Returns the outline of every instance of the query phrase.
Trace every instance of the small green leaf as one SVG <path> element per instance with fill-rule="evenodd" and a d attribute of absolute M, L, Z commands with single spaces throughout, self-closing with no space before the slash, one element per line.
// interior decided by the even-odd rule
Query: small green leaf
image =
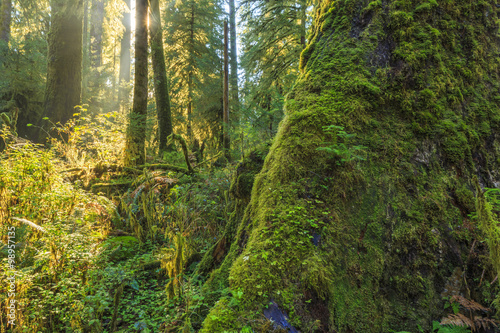
<path fill-rule="evenodd" d="M 30 123 L 26 125 L 29 127 L 34 125 Z"/>
<path fill-rule="evenodd" d="M 45 120 L 49 120 L 49 118 L 47 117 L 45 117 L 41 119 Z"/>

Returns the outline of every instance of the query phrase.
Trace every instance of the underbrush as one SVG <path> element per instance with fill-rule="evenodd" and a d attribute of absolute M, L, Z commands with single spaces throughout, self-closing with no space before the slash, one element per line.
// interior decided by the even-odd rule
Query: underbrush
<path fill-rule="evenodd" d="M 1 332 L 166 332 L 182 328 L 189 329 L 191 321 L 201 321 L 198 310 L 204 306 L 201 288 L 204 278 L 194 274 L 196 265 L 204 254 L 222 235 L 230 212 L 231 200 L 228 195 L 232 168 L 202 170 L 193 175 L 163 171 L 144 170 L 141 175 L 133 175 L 127 190 L 111 191 L 109 197 L 85 191 L 83 182 L 68 176 L 67 169 L 84 168 L 101 163 L 90 150 L 70 135 L 69 141 L 54 143 L 50 150 L 28 143 L 13 145 L 0 154 L 0 231 L 2 246 L 0 253 L 0 303 L 2 307 L 0 318 Z M 15 302 L 15 326 L 9 324 L 9 304 Z M 88 173 L 85 175 L 101 181 L 115 176 L 107 174 L 98 179 Z M 15 277 L 14 293 L 11 289 L 12 277 Z M 9 238 L 10 233 L 15 227 L 15 237 Z"/>

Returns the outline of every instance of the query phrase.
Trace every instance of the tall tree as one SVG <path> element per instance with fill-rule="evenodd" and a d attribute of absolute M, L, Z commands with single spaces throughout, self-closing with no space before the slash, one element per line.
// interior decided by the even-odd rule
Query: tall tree
<path fill-rule="evenodd" d="M 124 164 L 128 166 L 135 165 L 140 165 L 145 163 L 145 147 L 146 131 L 147 109 L 148 87 L 148 0 L 136 0 L 136 18 L 135 41 L 135 64 L 134 93 L 133 108 L 129 118 L 124 159 Z"/>
<path fill-rule="evenodd" d="M 4 0 L 0 1 L 0 41 L 4 41 L 6 43 L 10 42 L 9 41 L 11 29 L 11 24 L 12 0 Z"/>
<path fill-rule="evenodd" d="M 205 0 L 198 0 L 178 1 L 172 0 L 167 4 L 165 21 L 166 31 L 166 41 L 165 54 L 169 69 L 171 103 L 174 115 L 184 121 L 175 121 L 176 131 L 187 133 L 190 143 L 194 143 L 194 136 L 203 139 L 209 137 L 213 138 L 219 135 L 222 92 L 220 78 L 222 74 L 221 48 L 222 30 L 222 16 L 221 1 Z"/>
<path fill-rule="evenodd" d="M 249 114 L 251 123 L 269 133 L 271 137 L 275 135 L 275 126 L 282 116 L 284 96 L 288 93 L 299 73 L 298 69 L 300 53 L 305 48 L 307 20 L 307 7 L 311 0 L 288 0 L 282 1 L 242 0 L 242 21 L 245 26 L 242 42 L 243 47 L 242 66 L 245 70 L 245 108 L 251 110 Z M 252 110 L 257 109 L 257 113 Z"/>
<path fill-rule="evenodd" d="M 71 117 L 74 112 L 74 106 L 80 104 L 81 95 L 82 63 L 83 0 L 50 0 L 51 12 L 51 21 L 50 32 L 48 38 L 48 57 L 47 80 L 44 107 L 44 113 L 54 122 L 59 122 L 64 123 Z"/>
<path fill-rule="evenodd" d="M 99 97 L 101 93 L 100 89 L 101 81 L 102 62 L 103 42 L 103 36 L 104 30 L 103 28 L 105 12 L 104 7 L 104 0 L 92 0 L 90 18 L 90 63 L 91 67 L 90 96 L 90 104 L 94 107 L 99 108 L 100 106 Z"/>
<path fill-rule="evenodd" d="M 246 27 L 243 42 L 245 64 L 248 72 L 256 68 L 258 72 L 266 71 L 271 73 L 269 78 L 275 80 L 286 75 L 289 68 L 296 65 L 301 51 L 305 47 L 306 25 L 308 19 L 307 14 L 307 8 L 312 0 L 293 0 L 277 1 L 255 0 L 242 0 L 242 20 Z"/>
<path fill-rule="evenodd" d="M 229 67 L 228 44 L 229 40 L 228 31 L 228 22 L 224 20 L 224 72 L 223 111 L 223 149 L 225 158 L 229 161 L 231 160 L 230 149 L 229 122 Z"/>
<path fill-rule="evenodd" d="M 170 103 L 169 90 L 167 78 L 163 42 L 163 34 L 160 11 L 159 0 L 151 0 L 150 21 L 150 33 L 152 60 L 154 75 L 154 81 L 155 97 L 158 121 L 159 139 L 159 145 L 160 151 L 167 150 L 167 138 L 173 132 L 172 125 L 172 119 Z"/>
<path fill-rule="evenodd" d="M 124 0 L 128 8 L 128 10 L 123 14 L 122 23 L 125 30 L 121 42 L 120 56 L 119 89 L 119 101 L 121 105 L 128 103 L 128 95 L 129 93 L 128 86 L 131 77 L 130 73 L 131 69 L 131 51 L 130 53 L 131 45 L 131 0 Z"/>
<path fill-rule="evenodd" d="M 476 210 L 475 200 L 482 197 L 482 187 L 498 187 L 500 162 L 500 63 L 497 56 L 500 51 L 496 2 L 486 1 L 465 2 L 460 0 L 422 2 L 418 0 L 380 2 L 322 0 L 318 9 L 310 42 L 301 55 L 301 74 L 287 98 L 285 114 L 261 172 L 256 176 L 251 199 L 226 259 L 208 282 L 220 289 L 223 280 L 244 296 L 245 302 L 237 308 L 223 300 L 217 303 L 205 320 L 202 332 L 237 330 L 249 324 L 256 331 L 260 331 L 253 316 L 258 313 L 297 331 L 336 332 L 375 332 L 433 330 L 432 321 L 442 316 L 445 296 L 460 295 L 480 303 L 492 294 L 482 274 L 492 281 L 499 272 L 491 269 L 491 259 L 478 253 L 476 238 L 482 239 L 481 223 L 470 219 L 469 214 Z M 285 311 L 291 315 L 289 323 L 282 319 Z M 238 324 L 226 318 L 243 318 Z M 474 252 L 477 259 L 469 260 Z"/>
<path fill-rule="evenodd" d="M 89 45 L 89 4 L 90 0 L 84 0 L 83 25 L 83 49 L 82 72 L 82 102 L 87 104 L 88 100 L 88 92 L 89 72 L 90 68 Z"/>
<path fill-rule="evenodd" d="M 232 104 L 232 109 L 237 113 L 239 109 L 239 101 L 238 78 L 238 70 L 237 47 L 237 40 L 236 17 L 235 0 L 229 0 L 229 13 L 230 35 L 230 64 L 231 68 L 230 79 L 231 88 Z"/>

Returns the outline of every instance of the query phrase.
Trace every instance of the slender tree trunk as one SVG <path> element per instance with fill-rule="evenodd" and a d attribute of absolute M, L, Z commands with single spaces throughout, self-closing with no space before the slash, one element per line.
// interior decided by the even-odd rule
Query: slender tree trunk
<path fill-rule="evenodd" d="M 151 0 L 150 21 L 150 27 L 152 60 L 154 75 L 154 81 L 155 97 L 158 121 L 159 129 L 159 144 L 160 152 L 167 149 L 167 137 L 173 132 L 172 125 L 169 91 L 166 70 L 165 59 L 163 47 L 163 39 L 159 0 Z"/>
<path fill-rule="evenodd" d="M 141 165 L 145 163 L 145 147 L 146 131 L 147 109 L 148 85 L 148 43 L 147 39 L 148 35 L 147 23 L 148 13 L 148 0 L 136 0 L 136 19 L 135 42 L 135 75 L 133 108 L 130 115 L 124 161 L 125 166 Z"/>
<path fill-rule="evenodd" d="M 301 34 L 300 38 L 302 47 L 304 49 L 306 46 L 306 27 L 307 11 L 306 13 L 307 7 L 307 0 L 302 0 L 301 9 L 301 14 L 300 18 L 301 22 Z"/>
<path fill-rule="evenodd" d="M 82 73 L 82 102 L 87 104 L 88 98 L 88 80 L 90 63 L 89 50 L 89 34 L 88 30 L 89 12 L 89 0 L 84 0 L 83 26 L 83 57 L 82 64 L 83 68 Z"/>
<path fill-rule="evenodd" d="M 83 0 L 53 0 L 50 2 L 51 8 L 51 23 L 50 32 L 48 38 L 48 58 L 47 81 L 44 108 L 44 116 L 48 117 L 55 123 L 59 122 L 64 123 L 71 118 L 74 111 L 74 107 L 80 103 L 81 94 L 82 64 Z"/>
<path fill-rule="evenodd" d="M 95 107 L 99 107 L 100 83 L 100 72 L 102 64 L 102 41 L 104 17 L 104 0 L 92 0 L 90 27 L 90 56 L 92 73 L 91 78 L 91 99 L 90 103 Z"/>
<path fill-rule="evenodd" d="M 188 74 L 188 103 L 187 114 L 188 118 L 187 131 L 187 135 L 190 143 L 193 138 L 192 123 L 192 119 L 193 97 L 193 76 L 194 66 L 193 62 L 194 42 L 194 32 L 195 26 L 194 28 L 195 18 L 195 5 L 193 0 L 191 3 L 191 9 L 190 32 L 190 54 L 191 60 L 189 64 L 190 68 L 188 68 L 189 73 Z"/>
<path fill-rule="evenodd" d="M 224 20 L 224 89 L 223 96 L 224 100 L 223 117 L 223 143 L 224 155 L 229 162 L 231 160 L 230 151 L 229 125 L 229 68 L 228 45 L 228 22 Z"/>
<path fill-rule="evenodd" d="M 113 105 L 116 105 L 117 99 L 117 93 L 116 89 L 117 83 L 116 71 L 117 63 L 116 59 L 117 57 L 117 42 L 116 38 L 114 38 L 113 43 L 113 69 L 112 74 L 113 72 L 112 79 L 112 93 Z"/>
<path fill-rule="evenodd" d="M 128 85 L 130 81 L 131 63 L 131 14 L 130 10 L 131 6 L 131 0 L 124 0 L 127 5 L 129 9 L 129 12 L 123 14 L 122 24 L 125 28 L 125 32 L 121 41 L 120 60 L 119 89 L 119 101 L 121 105 L 128 103 L 129 95 Z"/>
<path fill-rule="evenodd" d="M 6 42 L 4 43 L 8 43 L 10 38 L 11 28 L 11 18 L 12 4 L 12 0 L 1 0 L 0 3 L 0 40 Z"/>
<path fill-rule="evenodd" d="M 238 80 L 238 71 L 237 48 L 236 25 L 236 19 L 235 0 L 229 0 L 229 8 L 230 30 L 230 65 L 231 69 L 230 78 L 231 93 L 232 99 L 232 106 L 233 112 L 239 116 L 239 103 Z"/>

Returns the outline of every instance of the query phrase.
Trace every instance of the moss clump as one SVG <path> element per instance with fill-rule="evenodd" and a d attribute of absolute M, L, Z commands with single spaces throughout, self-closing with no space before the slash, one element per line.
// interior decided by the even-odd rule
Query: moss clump
<path fill-rule="evenodd" d="M 292 324 L 302 331 L 372 332 L 429 329 L 433 320 L 439 319 L 443 307 L 441 293 L 456 267 L 486 263 L 467 261 L 473 238 L 478 238 L 467 216 L 472 208 L 473 175 L 479 174 L 481 183 L 489 187 L 499 182 L 498 134 L 500 117 L 499 43 L 497 38 L 499 9 L 489 2 L 452 0 L 442 2 L 417 0 L 369 2 L 357 0 L 327 1 L 320 3 L 312 31 L 311 45 L 303 52 L 301 66 L 303 73 L 288 98 L 286 114 L 261 171 L 256 177 L 250 202 L 241 221 L 229 254 L 221 266 L 228 271 L 231 289 L 241 289 L 244 295 L 239 317 L 251 318 L 273 300 L 288 313 Z M 337 165 L 335 156 L 318 149 L 331 139 L 322 129 L 329 125 L 343 126 L 347 133 L 357 133 L 354 145 L 367 146 L 365 159 Z M 482 291 L 469 275 L 467 282 L 471 295 L 479 295 Z M 249 318 L 243 324 L 253 325 Z"/>

